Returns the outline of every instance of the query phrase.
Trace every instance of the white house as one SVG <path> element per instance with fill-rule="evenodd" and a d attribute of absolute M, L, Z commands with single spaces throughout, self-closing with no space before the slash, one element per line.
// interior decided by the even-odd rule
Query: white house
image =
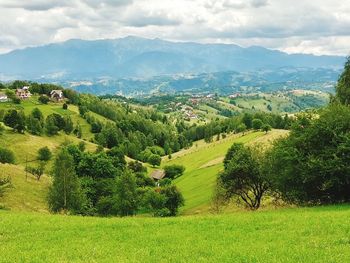
<path fill-rule="evenodd" d="M 8 98 L 6 94 L 4 93 L 0 93 L 0 102 L 7 102 L 8 100 Z"/>

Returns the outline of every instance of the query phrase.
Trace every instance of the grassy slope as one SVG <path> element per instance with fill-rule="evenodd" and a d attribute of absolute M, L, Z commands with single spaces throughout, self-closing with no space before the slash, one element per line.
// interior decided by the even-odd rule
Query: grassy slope
<path fill-rule="evenodd" d="M 6 190 L 4 195 L 1 199 L 1 205 L 8 209 L 12 211 L 22 211 L 48 212 L 46 198 L 48 190 L 50 183 L 50 178 L 45 175 L 41 177 L 40 181 L 37 181 L 32 175 L 28 174 L 26 179 L 26 174 L 23 167 L 18 165 L 0 164 L 0 177 L 10 177 L 12 186 L 10 189 Z"/>
<path fill-rule="evenodd" d="M 0 262 L 285 262 L 348 262 L 350 256 L 349 241 L 350 226 L 349 222 L 350 212 L 350 206 L 335 206 L 331 207 L 284 209 L 259 212 L 244 212 L 215 216 L 192 216 L 172 218 L 97 218 L 19 213 L 0 211 Z"/>
<path fill-rule="evenodd" d="M 222 161 L 228 149 L 234 142 L 247 143 L 268 143 L 268 141 L 287 133 L 286 131 L 274 130 L 266 135 L 262 132 L 257 132 L 249 133 L 243 136 L 239 135 L 232 135 L 225 139 L 209 144 L 205 144 L 203 141 L 198 143 L 190 149 L 174 154 L 173 159 L 164 163 L 163 165 L 176 164 L 184 165 L 186 168 L 184 175 L 174 181 L 179 188 L 183 194 L 185 199 L 185 205 L 180 212 L 187 214 L 200 213 L 208 211 L 217 175 L 219 171 L 223 168 Z"/>

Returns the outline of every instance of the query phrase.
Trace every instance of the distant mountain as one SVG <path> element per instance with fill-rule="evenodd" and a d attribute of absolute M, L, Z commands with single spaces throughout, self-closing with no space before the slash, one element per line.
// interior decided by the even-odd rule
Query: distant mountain
<path fill-rule="evenodd" d="M 103 78 L 117 79 L 122 78 L 147 78 L 164 75 L 208 73 L 230 71 L 242 72 L 268 70 L 276 70 L 282 67 L 294 68 L 327 68 L 338 69 L 342 67 L 344 62 L 344 57 L 332 56 L 319 56 L 300 54 L 287 54 L 279 51 L 258 47 L 243 48 L 236 45 L 216 44 L 181 43 L 166 41 L 158 39 L 149 39 L 134 37 L 127 37 L 122 39 L 89 41 L 81 40 L 70 40 L 65 42 L 13 51 L 6 54 L 0 55 L 0 77 L 4 79 L 17 78 L 35 80 L 41 79 L 46 80 L 89 80 Z"/>

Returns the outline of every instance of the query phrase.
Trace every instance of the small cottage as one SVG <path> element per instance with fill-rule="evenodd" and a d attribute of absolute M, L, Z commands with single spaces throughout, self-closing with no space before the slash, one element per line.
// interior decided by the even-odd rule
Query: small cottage
<path fill-rule="evenodd" d="M 64 99 L 63 92 L 62 90 L 53 90 L 50 92 L 50 96 L 52 100 L 56 101 L 60 101 Z"/>
<path fill-rule="evenodd" d="M 154 179 L 155 180 L 159 180 L 163 179 L 165 175 L 165 171 L 163 170 L 154 170 L 150 175 L 150 177 Z"/>
<path fill-rule="evenodd" d="M 27 99 L 31 97 L 31 92 L 30 94 L 29 88 L 28 86 L 24 86 L 24 87 L 20 89 L 16 89 L 16 97 L 20 99 Z"/>

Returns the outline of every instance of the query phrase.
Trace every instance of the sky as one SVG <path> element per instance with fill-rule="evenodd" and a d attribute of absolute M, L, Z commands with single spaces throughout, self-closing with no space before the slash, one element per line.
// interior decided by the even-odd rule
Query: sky
<path fill-rule="evenodd" d="M 130 35 L 149 38 L 159 38 L 174 41 L 191 41 L 203 43 L 228 43 L 237 44 L 244 47 L 257 45 L 292 53 L 306 53 L 320 55 L 350 55 L 350 0 L 344 0 L 100 0 L 0 0 L 0 52 L 4 53 L 15 49 L 63 41 L 74 38 L 84 39 L 88 40 L 125 37 Z"/>

